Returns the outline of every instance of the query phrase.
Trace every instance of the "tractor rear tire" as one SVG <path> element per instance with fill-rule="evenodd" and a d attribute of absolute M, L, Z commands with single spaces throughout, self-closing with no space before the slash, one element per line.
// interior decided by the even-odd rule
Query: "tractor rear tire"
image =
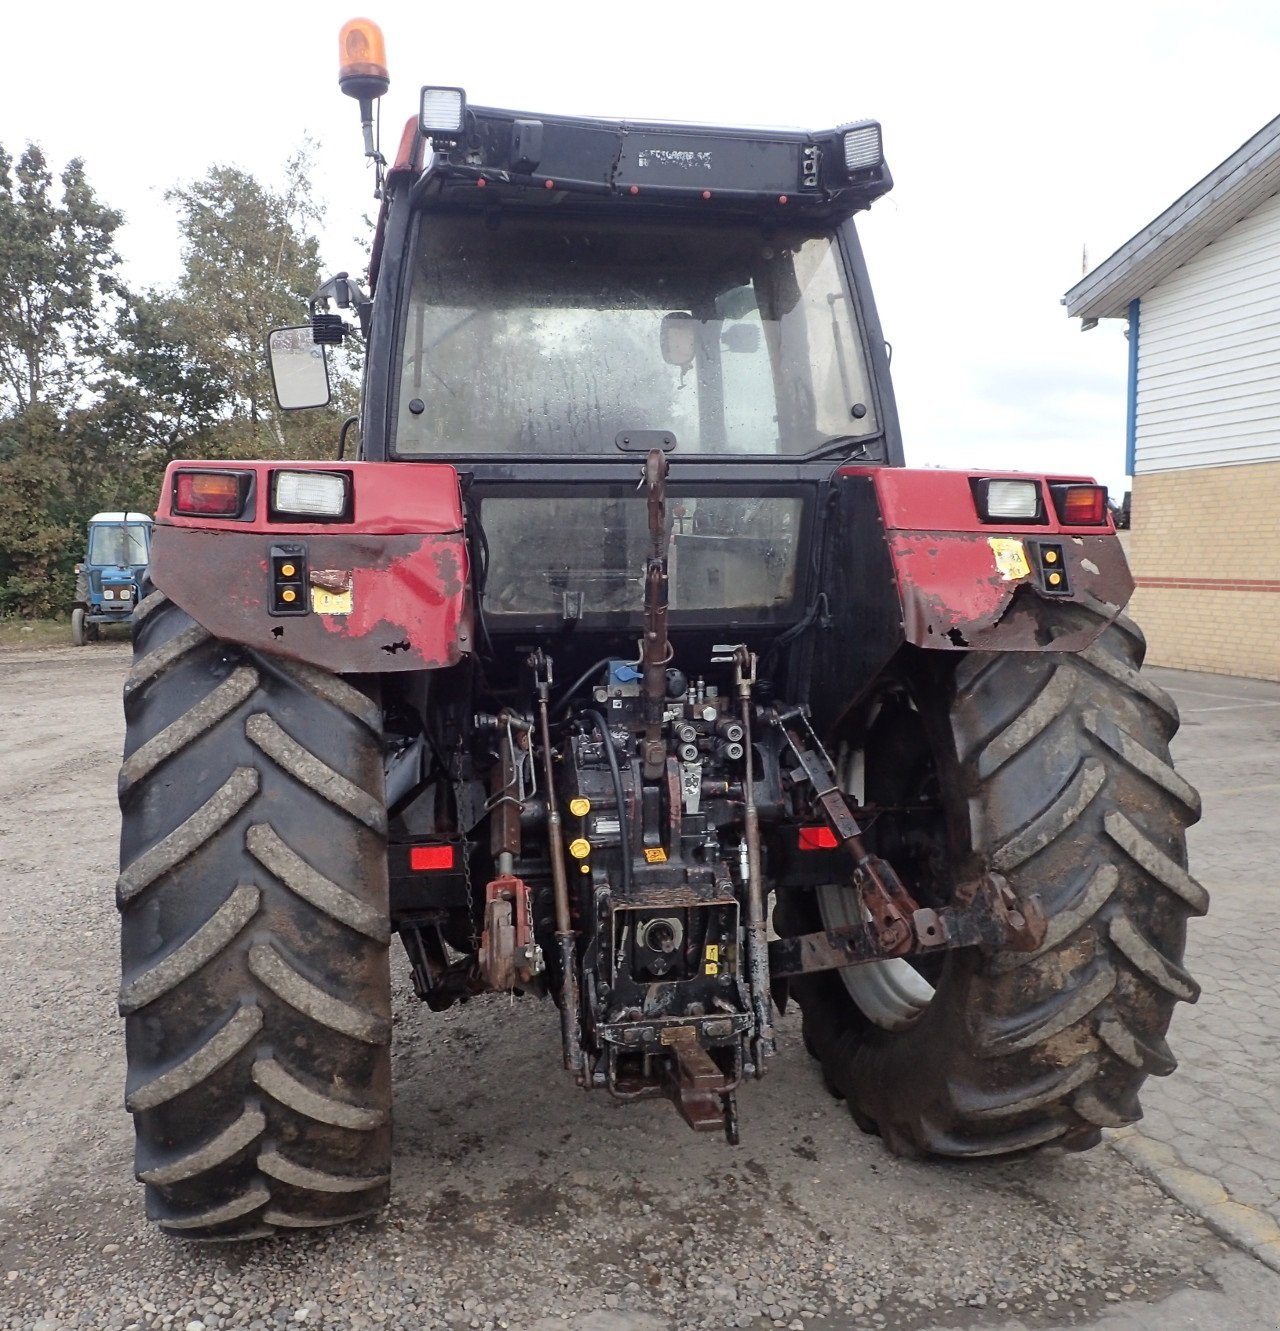
<path fill-rule="evenodd" d="M 929 977 L 935 992 L 918 1016 L 895 1029 L 868 1019 L 837 970 L 802 978 L 792 985 L 803 1014 L 804 1043 L 821 1063 L 825 1080 L 865 1130 L 878 1132 L 896 1153 L 965 1157 L 1000 1155 L 1050 1143 L 1081 1150 L 1097 1143 L 1102 1130 L 1139 1119 L 1138 1089 L 1147 1076 L 1169 1074 L 1176 1064 L 1164 1039 L 1176 1001 L 1195 1001 L 1199 988 L 1182 966 L 1186 920 L 1207 910 L 1207 892 L 1187 873 L 1184 828 L 1200 816 L 1199 797 L 1171 767 L 1168 744 L 1178 725 L 1177 707 L 1164 691 L 1138 673 L 1146 645 L 1136 625 L 1122 617 L 1080 654 L 1017 652 L 947 657 L 916 652 L 900 678 L 930 752 L 948 841 L 933 862 L 953 864 L 951 885 L 988 867 L 1004 875 L 1020 898 L 1038 892 L 1049 920 L 1047 938 L 1035 953 L 956 951 Z M 790 934 L 821 927 L 817 900 L 794 894 L 779 931 Z M 1081 625 L 1089 610 L 1059 605 L 1046 614 L 1046 630 L 1054 636 Z M 868 792 L 875 753 L 867 746 Z"/>
<path fill-rule="evenodd" d="M 126 1018 L 127 1106 L 135 1118 L 137 1176 L 147 1187 L 147 1214 L 165 1230 L 186 1239 L 238 1239 L 339 1223 L 378 1211 L 388 1199 L 391 1141 L 389 926 L 380 706 L 341 677 L 216 639 L 161 594 L 146 587 L 134 617 L 134 664 L 125 684 L 126 742 L 119 787 L 123 819 L 117 900 L 122 914 L 121 1014 Z"/>
<path fill-rule="evenodd" d="M 86 641 L 85 611 L 79 607 L 75 607 L 71 615 L 71 636 L 72 644 L 76 646 L 83 646 Z"/>

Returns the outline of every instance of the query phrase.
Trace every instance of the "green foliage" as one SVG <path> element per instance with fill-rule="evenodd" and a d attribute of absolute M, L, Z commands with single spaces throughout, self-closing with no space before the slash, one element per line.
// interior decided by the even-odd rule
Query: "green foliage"
<path fill-rule="evenodd" d="M 80 491 L 77 444 L 73 434 L 50 407 L 38 405 L 19 415 L 0 422 L 0 599 L 0 614 L 49 615 L 63 608 L 70 601 L 70 568 L 84 542 L 83 502 L 89 498 Z"/>
<path fill-rule="evenodd" d="M 92 368 L 103 346 L 119 284 L 114 274 L 119 262 L 112 243 L 123 216 L 100 203 L 86 179 L 81 161 L 73 160 L 61 174 L 61 200 L 54 199 L 52 176 L 40 148 L 30 143 L 16 163 L 0 145 L 0 404 L 22 411 L 43 403 L 68 405 L 86 371 Z"/>
<path fill-rule="evenodd" d="M 41 615 L 64 613 L 72 597 L 73 566 L 83 555 L 87 517 L 103 509 L 153 510 L 165 468 L 175 458 L 331 457 L 342 417 L 355 409 L 358 379 L 346 351 L 330 357 L 336 404 L 326 412 L 282 413 L 275 404 L 264 349 L 269 328 L 306 321 L 308 298 L 321 282 L 319 249 L 311 230 L 321 215 L 310 189 L 310 162 L 304 150 L 287 163 L 282 187 L 274 190 L 238 168 L 214 165 L 200 180 L 174 186 L 165 197 L 176 206 L 184 269 L 174 289 L 129 293 L 118 280 L 114 237 L 122 216 L 99 203 L 77 160 L 62 173 L 60 199 L 40 149 L 30 144 L 17 163 L 0 147 L 0 614 Z"/>

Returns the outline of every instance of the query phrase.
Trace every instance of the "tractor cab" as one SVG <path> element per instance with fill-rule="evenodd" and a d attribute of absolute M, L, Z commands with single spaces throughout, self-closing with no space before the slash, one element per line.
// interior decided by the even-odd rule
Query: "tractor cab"
<path fill-rule="evenodd" d="M 75 602 L 72 613 L 72 638 L 77 646 L 96 639 L 101 625 L 128 622 L 138 599 L 138 584 L 150 558 L 152 520 L 146 513 L 126 512 L 99 512 L 89 519 L 85 559 L 76 566 Z"/>

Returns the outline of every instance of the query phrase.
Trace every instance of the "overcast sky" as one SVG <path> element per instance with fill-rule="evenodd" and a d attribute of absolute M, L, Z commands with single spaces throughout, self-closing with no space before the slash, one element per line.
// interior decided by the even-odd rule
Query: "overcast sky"
<path fill-rule="evenodd" d="M 1280 12 L 1274 4 L 1221 0 L 1217 4 L 1057 2 L 866 5 L 815 0 L 793 5 L 653 0 L 635 4 L 491 0 L 482 4 L 354 0 L 224 0 L 208 5 L 46 1 L 5 7 L 0 139 L 15 156 L 29 138 L 40 142 L 56 168 L 80 155 L 100 196 L 127 216 L 118 242 L 134 285 L 169 283 L 179 267 L 175 220 L 162 191 L 222 161 L 271 180 L 307 134 L 318 140 L 316 186 L 328 209 L 321 244 L 331 267 L 358 271 L 366 261 L 354 242 L 361 214 L 373 209 L 355 105 L 336 90 L 337 32 L 345 19 L 364 12 L 385 29 L 392 85 L 383 105 L 384 145 L 390 156 L 422 82 L 465 86 L 471 102 L 540 111 L 828 128 L 853 118 L 879 118 L 896 189 L 859 222 L 886 335 L 893 345 L 896 389 L 910 463 L 1089 472 L 1122 487 L 1126 342 L 1116 322 L 1083 335 L 1059 299 L 1080 276 L 1083 247 L 1093 267 L 1279 112 Z"/>

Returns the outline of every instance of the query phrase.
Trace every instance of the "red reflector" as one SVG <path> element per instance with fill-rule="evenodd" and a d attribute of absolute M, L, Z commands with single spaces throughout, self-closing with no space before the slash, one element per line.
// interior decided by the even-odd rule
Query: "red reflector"
<path fill-rule="evenodd" d="M 1087 485 L 1070 485 L 1058 488 L 1055 495 L 1060 519 L 1064 524 L 1099 525 L 1107 521 L 1106 487 Z"/>
<path fill-rule="evenodd" d="M 409 866 L 412 871 L 432 871 L 449 870 L 454 867 L 454 848 L 451 844 L 414 846 L 410 848 Z"/>
<path fill-rule="evenodd" d="M 198 472 L 194 471 L 181 471 L 176 474 L 174 492 L 174 512 L 181 514 L 199 514 L 225 516 L 239 516 L 242 505 L 240 475 L 227 471 Z"/>
<path fill-rule="evenodd" d="M 839 843 L 833 830 L 826 826 L 799 827 L 798 832 L 798 848 L 802 851 L 833 849 L 837 847 Z"/>

